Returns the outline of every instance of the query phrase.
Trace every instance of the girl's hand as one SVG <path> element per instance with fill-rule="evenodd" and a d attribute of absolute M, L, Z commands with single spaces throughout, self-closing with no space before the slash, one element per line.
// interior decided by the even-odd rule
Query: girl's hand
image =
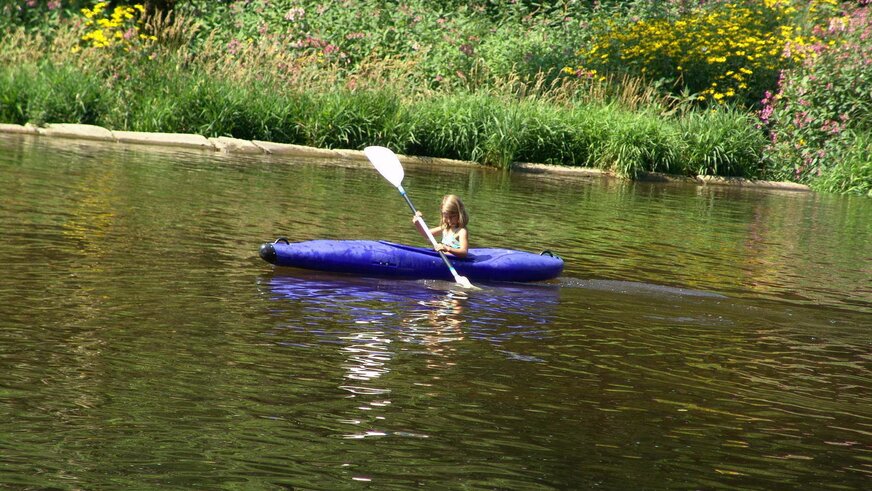
<path fill-rule="evenodd" d="M 412 222 L 415 223 L 419 220 L 419 218 L 423 217 L 423 215 L 420 211 L 416 211 L 416 212 L 412 219 Z"/>

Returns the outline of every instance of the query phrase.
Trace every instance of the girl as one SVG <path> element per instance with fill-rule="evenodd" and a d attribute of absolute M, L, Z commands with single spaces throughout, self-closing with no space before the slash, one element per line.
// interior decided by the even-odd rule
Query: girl
<path fill-rule="evenodd" d="M 459 197 L 455 195 L 447 195 L 442 198 L 441 209 L 441 217 L 440 226 L 430 229 L 431 234 L 442 232 L 441 243 L 436 245 L 435 250 L 451 254 L 458 257 L 465 257 L 468 252 L 468 233 L 466 227 L 469 221 L 467 213 L 463 204 Z M 426 237 L 426 233 L 422 226 L 419 217 L 423 216 L 419 210 L 412 220 L 419 232 Z"/>

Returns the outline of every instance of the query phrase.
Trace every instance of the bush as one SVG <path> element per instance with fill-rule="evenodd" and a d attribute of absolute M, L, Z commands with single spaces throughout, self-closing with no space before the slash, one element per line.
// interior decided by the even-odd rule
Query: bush
<path fill-rule="evenodd" d="M 600 76 L 605 72 L 625 72 L 673 87 L 675 93 L 695 94 L 696 99 L 712 103 L 735 101 L 746 104 L 755 104 L 763 91 L 774 86 L 778 70 L 793 60 L 807 56 L 802 50 L 791 60 L 784 47 L 794 46 L 800 48 L 814 41 L 803 34 L 800 24 L 809 22 L 805 16 L 822 17 L 831 10 L 826 8 L 833 0 L 813 0 L 801 15 L 795 6 L 804 3 L 797 0 L 725 2 L 718 1 L 700 2 L 691 8 L 677 8 L 675 2 L 662 2 L 674 8 L 655 8 L 641 11 L 646 17 L 619 17 L 615 20 L 603 15 L 592 26 L 594 42 L 580 51 L 581 66 L 566 69 L 577 76 Z"/>
<path fill-rule="evenodd" d="M 823 40 L 807 48 L 809 55 L 801 65 L 784 73 L 776 93 L 767 93 L 759 116 L 768 130 L 771 143 L 767 150 L 767 156 L 773 163 L 771 173 L 774 178 L 810 183 L 828 173 L 831 167 L 841 162 L 847 153 L 852 153 L 858 134 L 864 142 L 872 131 L 872 93 L 869 89 L 869 82 L 872 78 L 872 45 L 867 41 L 872 34 L 872 21 L 869 7 L 861 7 L 852 10 L 842 17 L 833 18 L 826 28 L 818 27 L 816 32 Z"/>

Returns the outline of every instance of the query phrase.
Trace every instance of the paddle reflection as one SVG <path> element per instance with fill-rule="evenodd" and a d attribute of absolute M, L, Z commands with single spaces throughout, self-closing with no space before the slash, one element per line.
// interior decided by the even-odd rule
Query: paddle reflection
<path fill-rule="evenodd" d="M 417 302 L 421 308 L 414 311 L 402 319 L 402 341 L 411 344 L 416 344 L 424 346 L 428 355 L 426 364 L 427 368 L 434 369 L 438 368 L 442 369 L 455 365 L 450 356 L 456 351 L 455 343 L 465 339 L 463 328 L 465 322 L 464 313 L 464 304 L 470 299 L 464 291 L 449 291 L 443 296 Z"/>

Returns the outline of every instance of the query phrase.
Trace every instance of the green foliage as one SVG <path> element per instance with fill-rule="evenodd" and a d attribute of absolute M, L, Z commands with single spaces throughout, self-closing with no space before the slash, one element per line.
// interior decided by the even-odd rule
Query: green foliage
<path fill-rule="evenodd" d="M 766 143 L 764 135 L 754 127 L 754 118 L 747 113 L 731 109 L 716 111 L 695 111 L 681 118 L 680 125 L 685 145 L 685 149 L 680 159 L 687 172 L 692 175 L 709 175 L 760 178 L 763 149 Z"/>
<path fill-rule="evenodd" d="M 38 71 L 31 74 L 35 77 L 24 91 L 18 93 L 26 103 L 26 113 L 28 121 L 38 124 L 63 122 L 68 123 L 97 124 L 106 109 L 106 102 L 103 97 L 103 82 L 96 74 L 67 65 L 61 66 L 47 63 L 39 66 Z"/>
<path fill-rule="evenodd" d="M 376 142 L 382 145 L 398 148 L 404 147 L 411 137 L 411 128 L 403 109 L 395 95 L 385 92 L 335 91 L 316 95 L 312 99 L 301 122 L 306 144 L 317 147 L 361 149 Z"/>
<path fill-rule="evenodd" d="M 482 94 L 459 93 L 461 94 L 440 95 L 416 102 L 410 112 L 414 130 L 414 136 L 408 147 L 410 153 L 418 155 L 480 161 L 485 154 L 486 129 L 494 117 L 495 109 L 492 98 Z"/>
<path fill-rule="evenodd" d="M 18 66 L 7 66 L 0 68 L 0 121 L 16 124 L 24 124 L 28 122 L 27 108 L 30 96 L 29 88 L 33 87 L 33 81 L 37 78 L 36 73 L 39 69 L 34 65 L 22 65 Z"/>
<path fill-rule="evenodd" d="M 525 101 L 521 103 L 527 115 L 524 134 L 517 151 L 516 160 L 524 162 L 538 162 L 557 165 L 584 166 L 593 161 L 591 155 L 600 142 L 595 135 L 603 133 L 598 130 L 608 113 L 592 106 L 582 105 L 564 111 L 549 105 Z"/>
<path fill-rule="evenodd" d="M 771 144 L 767 149 L 767 157 L 772 163 L 769 173 L 776 179 L 789 179 L 814 185 L 819 179 L 825 179 L 825 189 L 867 189 L 872 186 L 872 182 L 857 185 L 857 180 L 869 175 L 867 167 L 872 165 L 865 147 L 872 134 L 872 93 L 869 89 L 872 78 L 872 45 L 868 41 L 872 34 L 872 17 L 870 7 L 852 9 L 843 17 L 834 18 L 826 28 L 818 28 L 817 33 L 823 41 L 808 48 L 810 54 L 803 64 L 785 73 L 777 92 L 764 98 L 760 117 L 769 132 Z M 847 180 L 838 186 L 831 183 L 835 176 L 842 176 Z"/>
<path fill-rule="evenodd" d="M 37 33 L 48 35 L 65 21 L 79 14 L 79 9 L 90 6 L 93 2 L 86 0 L 5 0 L 0 7 L 0 33 L 16 27 L 22 27 L 32 33 Z"/>
<path fill-rule="evenodd" d="M 571 55 L 573 43 L 584 35 L 571 22 L 565 8 L 544 8 L 523 3 L 501 4 L 498 8 L 490 1 L 458 2 L 442 2 L 413 0 L 399 4 L 385 0 L 345 0 L 341 2 L 320 2 L 309 0 L 255 0 L 223 2 L 192 1 L 177 6 L 180 13 L 197 16 L 208 34 L 226 46 L 229 52 L 236 52 L 241 44 L 263 42 L 288 45 L 294 58 L 300 61 L 328 66 L 343 73 L 356 73 L 372 59 L 403 58 L 415 61 L 416 81 L 430 87 L 449 86 L 468 86 L 473 70 L 485 68 L 487 77 L 504 77 L 512 74 L 530 78 L 542 71 L 557 77 L 566 57 Z M 581 14 L 580 6 L 573 5 L 574 12 Z"/>
<path fill-rule="evenodd" d="M 607 127 L 607 139 L 598 160 L 608 165 L 620 175 L 635 177 L 646 171 L 656 171 L 669 172 L 677 160 L 679 144 L 679 134 L 674 124 L 663 124 L 656 114 L 642 113 L 616 112 L 618 117 L 610 121 Z"/>
<path fill-rule="evenodd" d="M 811 181 L 811 186 L 818 191 L 861 195 L 872 198 L 872 134 L 866 133 L 857 135 L 852 134 L 847 140 L 845 148 L 840 157 L 824 170 L 819 178 Z"/>

